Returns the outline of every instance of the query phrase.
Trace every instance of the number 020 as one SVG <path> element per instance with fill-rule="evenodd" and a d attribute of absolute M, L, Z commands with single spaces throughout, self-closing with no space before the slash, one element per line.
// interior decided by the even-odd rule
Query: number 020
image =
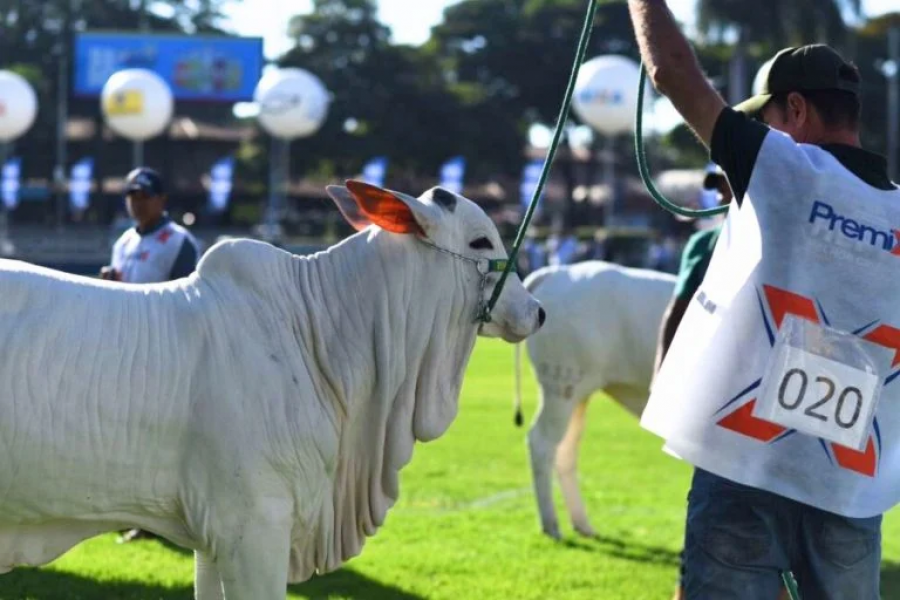
<path fill-rule="evenodd" d="M 780 406 L 786 410 L 791 411 L 799 409 L 803 404 L 809 384 L 809 375 L 801 368 L 792 368 L 785 373 L 779 386 L 778 401 Z M 843 429 L 851 429 L 858 421 L 863 403 L 863 395 L 857 387 L 849 386 L 841 391 L 834 410 L 834 422 Z M 825 393 L 819 400 L 810 405 L 803 411 L 805 415 L 815 419 L 828 422 L 829 416 L 816 410 L 828 403 L 833 397 L 837 387 L 834 381 L 828 377 L 820 376 L 815 379 L 816 383 L 825 385 Z M 789 402 L 786 397 L 786 393 L 789 386 L 794 379 L 799 379 L 799 389 L 794 400 Z M 847 421 L 843 418 L 845 405 L 849 400 L 853 401 L 853 410 L 851 418 Z"/>

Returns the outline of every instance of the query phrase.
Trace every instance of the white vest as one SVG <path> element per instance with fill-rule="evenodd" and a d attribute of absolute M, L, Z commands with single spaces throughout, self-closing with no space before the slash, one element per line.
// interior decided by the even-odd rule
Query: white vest
<path fill-rule="evenodd" d="M 173 267 L 184 243 L 193 244 L 199 255 L 199 245 L 192 235 L 183 227 L 171 221 L 167 221 L 164 225 L 150 233 L 142 235 L 133 227 L 124 232 L 114 245 L 112 253 L 112 267 L 121 274 L 123 283 L 156 283 L 169 281 Z"/>
<path fill-rule="evenodd" d="M 882 514 L 900 501 L 900 240 L 900 191 L 881 191 L 862 182 L 828 152 L 816 146 L 795 144 L 787 135 L 770 132 L 762 145 L 742 206 L 732 206 L 705 277 L 681 323 L 656 381 L 640 424 L 666 440 L 666 450 L 703 469 L 739 483 L 759 488 L 850 518 Z M 819 340 L 807 347 L 804 362 L 782 362 L 781 339 L 799 324 L 810 329 Z M 806 427 L 828 429 L 829 435 L 860 428 L 861 451 L 800 430 Z M 835 346 L 821 327 L 833 328 L 857 353 L 854 358 L 831 363 Z M 849 383 L 863 377 L 880 396 L 873 418 L 865 422 L 865 387 Z M 777 421 L 759 418 L 766 399 L 781 412 Z"/>

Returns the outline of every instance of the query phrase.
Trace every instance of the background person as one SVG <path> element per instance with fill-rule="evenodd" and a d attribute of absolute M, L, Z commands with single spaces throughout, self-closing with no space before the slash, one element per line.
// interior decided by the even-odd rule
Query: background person
<path fill-rule="evenodd" d="M 101 270 L 101 278 L 135 284 L 164 282 L 188 276 L 195 270 L 199 253 L 199 244 L 190 232 L 170 219 L 165 210 L 167 198 L 162 180 L 157 171 L 145 167 L 134 170 L 127 175 L 125 190 L 127 211 L 136 224 L 123 233 L 113 246 L 111 264 Z"/>

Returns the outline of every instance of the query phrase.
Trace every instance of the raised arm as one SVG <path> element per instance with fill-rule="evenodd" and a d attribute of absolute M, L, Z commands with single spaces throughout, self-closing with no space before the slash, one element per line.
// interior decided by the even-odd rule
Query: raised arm
<path fill-rule="evenodd" d="M 716 120 L 727 105 L 705 76 L 689 43 L 679 28 L 665 0 L 628 0 L 629 9 L 641 55 L 652 83 L 659 92 L 668 97 L 678 111 L 704 144 L 709 148 Z"/>

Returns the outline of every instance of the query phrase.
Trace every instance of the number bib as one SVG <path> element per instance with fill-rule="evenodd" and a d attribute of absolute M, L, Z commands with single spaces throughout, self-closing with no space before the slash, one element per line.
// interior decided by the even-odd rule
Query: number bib
<path fill-rule="evenodd" d="M 803 433 L 861 451 L 865 449 L 880 396 L 883 379 L 872 356 L 879 351 L 872 344 L 854 335 L 813 323 L 804 319 L 787 316 L 779 331 L 763 380 L 763 388 L 754 410 L 755 416 Z"/>

